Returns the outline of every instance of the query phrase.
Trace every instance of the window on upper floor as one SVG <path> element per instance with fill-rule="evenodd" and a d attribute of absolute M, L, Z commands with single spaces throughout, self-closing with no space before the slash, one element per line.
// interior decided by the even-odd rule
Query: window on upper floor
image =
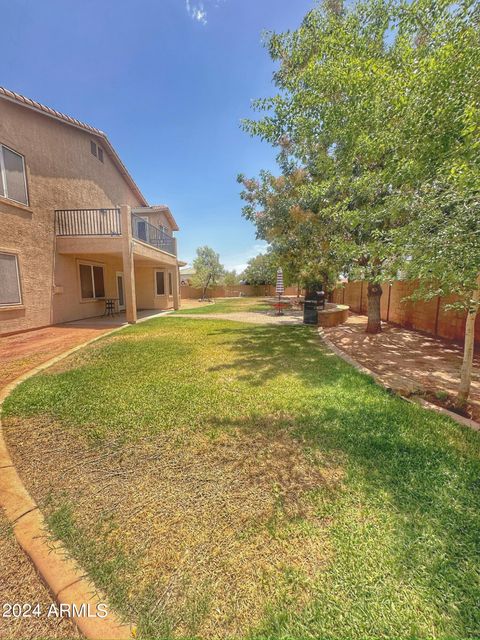
<path fill-rule="evenodd" d="M 90 147 L 92 155 L 96 157 L 100 162 L 104 163 L 104 151 L 102 147 L 92 140 L 90 140 Z"/>
<path fill-rule="evenodd" d="M 24 156 L 3 145 L 0 145 L 0 195 L 6 198 L 28 206 L 28 197 Z"/>
<path fill-rule="evenodd" d="M 12 253 L 0 252 L 0 307 L 18 305 L 22 303 L 19 268 L 17 255 Z"/>

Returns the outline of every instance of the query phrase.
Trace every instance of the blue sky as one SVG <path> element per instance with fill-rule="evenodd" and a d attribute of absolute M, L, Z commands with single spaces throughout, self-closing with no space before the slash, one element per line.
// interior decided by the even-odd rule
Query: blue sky
<path fill-rule="evenodd" d="M 191 261 L 198 246 L 207 244 L 216 250 L 227 267 L 239 269 L 262 249 L 262 243 L 255 240 L 254 227 L 242 218 L 237 174 L 256 175 L 261 168 L 274 168 L 274 151 L 267 145 L 248 136 L 239 127 L 240 118 L 251 116 L 251 99 L 273 95 L 272 74 L 275 68 L 262 44 L 261 34 L 265 30 L 283 31 L 296 28 L 304 15 L 314 4 L 313 0 L 95 0 L 0 0 L 2 28 L 2 55 L 0 59 L 0 84 L 62 111 L 105 131 L 148 200 L 169 205 L 181 228 L 178 237 L 180 257 Z"/>

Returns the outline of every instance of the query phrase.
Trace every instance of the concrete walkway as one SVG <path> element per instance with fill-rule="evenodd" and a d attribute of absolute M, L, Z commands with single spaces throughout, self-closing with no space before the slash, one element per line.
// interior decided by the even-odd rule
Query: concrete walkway
<path fill-rule="evenodd" d="M 429 335 L 382 323 L 382 334 L 372 335 L 365 333 L 367 318 L 362 315 L 351 315 L 346 323 L 337 327 L 324 329 L 324 333 L 332 343 L 363 366 L 380 375 L 382 379 L 393 388 L 404 390 L 406 394 L 420 390 L 425 390 L 432 393 L 442 391 L 454 397 L 457 391 L 460 378 L 460 369 L 463 355 L 461 346 Z M 472 379 L 471 398 L 474 419 L 480 421 L 480 354 L 476 353 L 474 361 L 474 367 Z"/>
<path fill-rule="evenodd" d="M 283 316 L 277 316 L 270 312 L 246 312 L 219 313 L 199 314 L 172 314 L 172 317 L 176 317 L 198 319 L 214 319 L 231 320 L 241 322 L 257 324 L 273 324 L 288 325 L 303 324 L 303 318 L 302 312 L 290 311 L 286 311 Z"/>

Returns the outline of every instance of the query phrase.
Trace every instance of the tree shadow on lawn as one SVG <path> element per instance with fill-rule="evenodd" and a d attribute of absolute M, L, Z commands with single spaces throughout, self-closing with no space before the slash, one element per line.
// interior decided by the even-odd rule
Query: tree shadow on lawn
<path fill-rule="evenodd" d="M 463 433 L 457 426 L 413 406 L 405 406 L 400 419 L 397 414 L 401 400 L 390 398 L 379 389 L 377 401 L 362 410 L 359 406 L 349 408 L 327 407 L 300 418 L 290 432 L 307 447 L 320 450 L 328 465 L 340 458 L 345 469 L 344 490 L 332 498 L 343 505 L 334 517 L 333 532 L 336 526 L 340 540 L 349 539 L 347 547 L 336 549 L 337 559 L 349 575 L 340 577 L 333 591 L 340 590 L 351 579 L 342 615 L 346 623 L 351 612 L 366 614 L 363 633 L 381 634 L 383 629 L 375 626 L 375 612 L 385 605 L 386 615 L 399 616 L 398 633 L 411 633 L 411 627 L 401 627 L 402 611 L 406 598 L 414 594 L 419 615 L 427 626 L 416 629 L 420 636 L 438 626 L 439 637 L 461 632 L 463 637 L 480 637 L 479 597 L 480 545 L 480 518 L 478 442 L 474 443 L 475 434 Z M 231 421 L 218 419 L 214 423 L 217 428 L 264 429 L 264 422 L 247 418 Z M 292 625 L 297 619 L 302 629 L 302 612 L 285 619 L 285 624 Z M 315 596 L 307 606 L 309 619 L 315 615 Z M 274 615 L 283 632 L 293 632 L 294 628 L 282 628 L 282 616 L 280 612 Z M 374 557 L 378 563 L 371 574 L 368 566 Z M 373 529 L 367 537 L 363 538 L 366 522 Z M 472 444 L 472 452 L 465 452 L 463 444 Z"/>
<path fill-rule="evenodd" d="M 340 376 L 348 376 L 355 371 L 326 349 L 313 329 L 307 326 L 249 325 L 243 329 L 223 327 L 207 331 L 208 335 L 225 337 L 224 343 L 236 356 L 232 362 L 211 367 L 210 371 L 232 370 L 240 373 L 235 377 L 239 380 L 249 382 L 255 385 L 263 384 L 280 375 L 291 374 L 314 386 L 338 383 Z"/>
<path fill-rule="evenodd" d="M 417 590 L 420 602 L 428 602 L 427 609 L 437 611 L 437 624 L 445 623 L 445 632 L 459 630 L 467 637 L 480 636 L 479 588 L 480 556 L 480 441 L 478 435 L 444 418 L 392 396 L 336 357 L 319 348 L 316 337 L 304 327 L 251 327 L 238 331 L 219 329 L 238 356 L 232 363 L 212 368 L 240 370 L 239 377 L 255 386 L 286 373 L 291 373 L 318 389 L 318 403 L 310 396 L 289 428 L 290 433 L 306 446 L 321 450 L 327 460 L 341 459 L 346 469 L 345 487 L 352 501 L 362 505 L 367 517 L 369 513 L 379 515 L 377 539 L 381 543 L 381 529 L 384 515 L 393 532 L 386 546 L 398 584 L 405 584 Z M 238 419 L 213 419 L 216 428 L 265 429 L 266 417 L 249 417 Z M 355 544 L 352 549 L 352 563 L 355 557 Z"/>

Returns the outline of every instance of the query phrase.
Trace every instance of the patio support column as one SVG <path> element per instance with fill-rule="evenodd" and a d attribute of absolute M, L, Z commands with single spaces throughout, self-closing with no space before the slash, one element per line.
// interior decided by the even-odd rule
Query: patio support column
<path fill-rule="evenodd" d="M 179 268 L 177 264 L 173 270 L 173 291 L 174 309 L 177 310 L 180 308 L 180 301 L 179 280 L 180 282 L 179 273 Z"/>
<path fill-rule="evenodd" d="M 121 205 L 121 222 L 123 246 L 122 245 L 123 261 L 123 268 L 125 287 L 126 318 L 128 323 L 133 324 L 137 322 L 137 310 L 136 301 L 135 280 L 132 231 L 131 220 L 131 209 L 129 205 Z"/>

